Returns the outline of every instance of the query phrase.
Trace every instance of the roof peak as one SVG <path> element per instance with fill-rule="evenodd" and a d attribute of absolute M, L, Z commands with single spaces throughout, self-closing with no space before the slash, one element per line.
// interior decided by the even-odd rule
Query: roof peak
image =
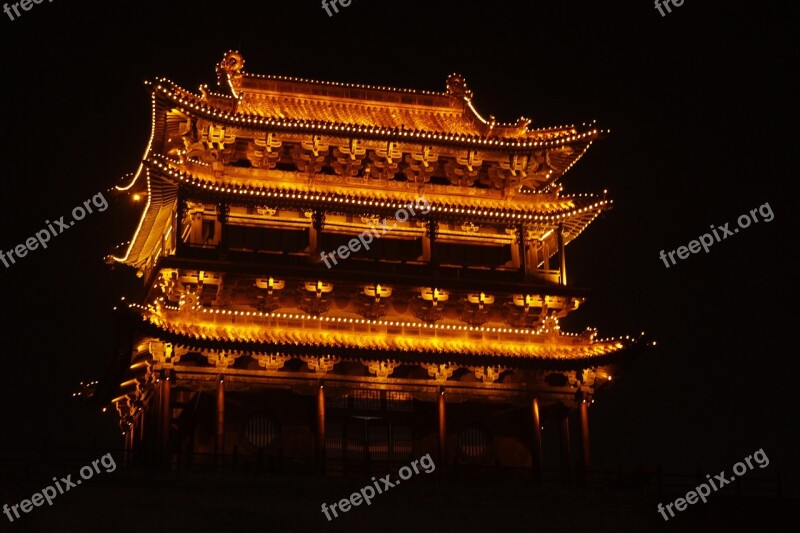
<path fill-rule="evenodd" d="M 463 76 L 454 73 L 447 77 L 446 91 L 435 91 L 356 83 L 329 81 L 290 76 L 256 74 L 244 71 L 244 58 L 240 52 L 233 50 L 228 50 L 216 67 L 219 85 L 230 85 L 235 95 L 236 89 L 232 85 L 239 83 L 245 78 L 256 80 L 267 80 L 291 82 L 301 84 L 315 85 L 387 92 L 446 97 L 461 97 L 463 93 L 459 89 L 462 85 L 465 90 L 466 86 Z M 451 79 L 457 80 L 451 85 Z M 473 94 L 469 90 L 469 97 Z"/>
<path fill-rule="evenodd" d="M 234 97 L 241 100 L 244 94 L 255 95 L 296 95 L 304 98 L 349 100 L 355 102 L 368 102 L 373 105 L 415 108 L 434 108 L 469 116 L 479 129 L 489 134 L 494 130 L 494 135 L 520 137 L 531 131 L 531 119 L 521 116 L 515 122 L 501 123 L 491 114 L 486 119 L 472 104 L 474 93 L 468 86 L 463 75 L 456 73 L 449 74 L 445 81 L 446 90 L 442 92 L 354 83 L 325 81 L 287 76 L 252 74 L 244 70 L 245 61 L 240 51 L 228 50 L 216 67 L 218 83 L 229 88 Z"/>

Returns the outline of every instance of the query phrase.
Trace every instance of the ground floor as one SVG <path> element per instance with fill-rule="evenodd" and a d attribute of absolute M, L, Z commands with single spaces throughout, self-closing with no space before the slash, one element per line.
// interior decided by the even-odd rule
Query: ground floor
<path fill-rule="evenodd" d="M 212 469 L 230 467 L 270 471 L 322 472 L 329 476 L 372 475 L 394 471 L 427 454 L 439 469 L 472 470 L 517 469 L 536 478 L 544 471 L 559 471 L 565 476 L 578 474 L 589 465 L 589 404 L 582 402 L 571 408 L 559 400 L 529 392 L 504 393 L 500 388 L 481 398 L 456 387 L 435 384 L 402 387 L 397 384 L 311 379 L 300 382 L 263 379 L 258 382 L 234 375 L 184 375 L 173 370 L 154 380 L 151 394 L 133 410 L 124 436 L 126 461 L 133 465 L 151 465 L 170 470 Z"/>

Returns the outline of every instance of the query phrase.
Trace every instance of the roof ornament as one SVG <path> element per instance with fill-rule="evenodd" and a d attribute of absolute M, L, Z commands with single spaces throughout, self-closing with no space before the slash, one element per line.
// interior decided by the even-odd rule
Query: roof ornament
<path fill-rule="evenodd" d="M 241 84 L 243 73 L 244 60 L 241 54 L 237 51 L 229 50 L 217 66 L 216 69 L 218 84 L 223 85 L 227 84 L 231 89 L 234 96 L 238 98 L 238 94 Z"/>
<path fill-rule="evenodd" d="M 446 81 L 447 93 L 458 98 L 461 98 L 469 102 L 473 96 L 472 91 L 467 87 L 467 83 L 462 75 L 456 73 L 449 75 Z"/>
<path fill-rule="evenodd" d="M 519 117 L 514 125 L 514 130 L 515 135 L 521 137 L 525 135 L 528 130 L 528 126 L 531 124 L 532 120 L 526 117 L 522 116 Z"/>

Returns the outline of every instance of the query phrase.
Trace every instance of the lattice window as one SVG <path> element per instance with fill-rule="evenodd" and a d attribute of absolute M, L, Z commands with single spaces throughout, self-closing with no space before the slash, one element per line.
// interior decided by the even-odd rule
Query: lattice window
<path fill-rule="evenodd" d="M 468 457 L 475 458 L 482 456 L 488 451 L 489 445 L 489 438 L 486 432 L 482 429 L 475 427 L 470 427 L 465 429 L 460 433 L 459 442 L 461 451 Z"/>
<path fill-rule="evenodd" d="M 326 421 L 325 432 L 325 441 L 326 457 L 335 459 L 343 457 L 343 428 L 342 423 Z"/>
<path fill-rule="evenodd" d="M 263 448 L 270 446 L 276 441 L 278 434 L 278 429 L 277 425 L 270 417 L 263 415 L 258 415 L 250 418 L 246 424 L 244 430 L 244 437 L 247 442 L 256 447 Z"/>
<path fill-rule="evenodd" d="M 371 459 L 381 461 L 388 460 L 389 442 L 388 425 L 385 423 L 379 423 L 376 421 L 372 421 L 368 427 L 368 434 L 369 452 Z"/>
<path fill-rule="evenodd" d="M 353 392 L 354 408 L 360 409 L 381 410 L 381 396 L 380 391 L 366 390 L 357 390 Z"/>
<path fill-rule="evenodd" d="M 364 458 L 364 428 L 363 424 L 359 423 L 358 424 L 350 423 L 347 428 L 346 443 L 346 452 L 348 458 Z"/>
<path fill-rule="evenodd" d="M 413 399 L 411 393 L 396 391 L 387 391 L 386 395 L 387 405 L 387 411 L 413 411 Z"/>
<path fill-rule="evenodd" d="M 334 398 L 330 398 L 326 396 L 325 400 L 327 408 L 341 408 L 343 409 L 348 407 L 348 402 L 349 394 L 342 395 L 344 396 Z"/>
<path fill-rule="evenodd" d="M 395 461 L 403 461 L 411 457 L 412 450 L 412 431 L 410 426 L 396 426 L 392 425 L 392 445 L 393 457 Z"/>

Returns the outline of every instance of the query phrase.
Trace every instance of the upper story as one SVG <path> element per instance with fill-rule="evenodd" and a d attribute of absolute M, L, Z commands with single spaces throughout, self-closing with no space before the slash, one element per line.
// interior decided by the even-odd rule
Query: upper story
<path fill-rule="evenodd" d="M 338 250 L 369 230 L 376 235 L 373 245 L 352 255 L 335 269 L 368 272 L 376 262 L 397 275 L 429 277 L 432 269 L 453 270 L 463 279 L 499 279 L 558 286 L 566 285 L 565 247 L 612 203 L 603 194 L 564 196 L 559 180 L 603 133 L 593 125 L 531 129 L 529 118 L 506 124 L 482 116 L 472 103 L 473 95 L 460 75 L 448 76 L 445 93 L 256 75 L 245 72 L 241 54 L 229 51 L 217 67 L 218 80 L 229 94 L 216 94 L 203 85 L 197 95 L 161 78 L 151 83 L 153 130 L 142 164 L 131 182 L 117 189 L 146 193 L 147 205 L 129 247 L 111 258 L 150 274 L 161 257 L 214 259 L 326 271 L 325 253 Z M 426 208 L 407 217 L 398 213 L 423 201 Z M 392 229 L 377 237 L 383 226 L 384 219 Z"/>

